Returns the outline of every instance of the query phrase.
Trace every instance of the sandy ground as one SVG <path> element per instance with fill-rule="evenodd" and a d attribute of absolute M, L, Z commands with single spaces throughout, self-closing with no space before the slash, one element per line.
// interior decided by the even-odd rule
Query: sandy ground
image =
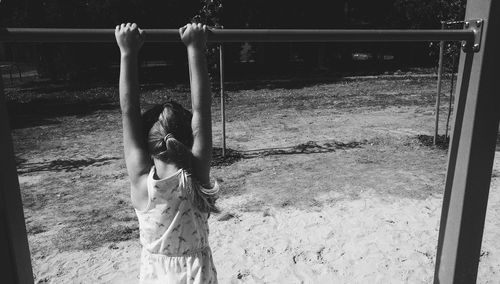
<path fill-rule="evenodd" d="M 213 175 L 219 178 L 224 190 L 218 203 L 225 212 L 210 219 L 210 239 L 220 283 L 432 283 L 446 164 L 446 150 L 423 145 L 417 135 L 431 135 L 433 124 L 433 93 L 436 85 L 433 79 L 410 79 L 382 80 L 375 78 L 367 81 L 344 81 L 329 83 L 286 86 L 264 86 L 260 89 L 244 88 L 230 91 L 228 114 L 228 146 L 242 155 L 242 159 L 213 167 Z M 120 119 L 115 100 L 74 110 L 68 105 L 53 109 L 49 113 L 19 113 L 13 134 L 31 252 L 36 283 L 135 283 L 138 276 L 140 247 L 136 219 L 129 202 L 127 178 L 122 157 Z M 500 235 L 500 158 L 496 155 L 477 283 L 497 283 L 500 278 Z M 214 144 L 221 140 L 217 104 L 214 108 Z M 102 96 L 103 89 L 91 89 L 80 95 L 84 97 L 94 93 Z M 144 101 L 159 94 L 154 90 L 145 94 Z M 10 97 L 21 92 L 7 90 Z"/>
<path fill-rule="evenodd" d="M 430 198 L 423 200 L 392 198 L 387 199 L 375 198 L 367 191 L 359 200 L 338 202 L 333 206 L 323 207 L 312 210 L 282 209 L 268 209 L 263 212 L 243 212 L 233 211 L 235 217 L 226 221 L 211 220 L 211 242 L 220 283 L 432 283 L 435 255 L 442 198 Z M 95 250 L 58 253 L 46 257 L 37 269 L 39 279 L 56 279 L 56 283 L 133 283 L 138 277 L 138 259 L 140 255 L 140 244 L 135 240 L 120 243 L 115 246 L 103 247 Z M 478 278 L 478 283 L 497 283 L 500 276 L 499 220 L 500 216 L 500 194 L 499 179 L 494 178 L 492 185 Z M 245 196 L 223 200 L 221 206 L 235 207 L 246 197 Z M 500 159 L 496 158 L 495 168 L 500 168 Z"/>

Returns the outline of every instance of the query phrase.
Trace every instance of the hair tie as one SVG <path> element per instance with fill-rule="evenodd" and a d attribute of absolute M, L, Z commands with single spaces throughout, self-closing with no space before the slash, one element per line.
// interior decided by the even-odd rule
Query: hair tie
<path fill-rule="evenodd" d="M 165 143 L 166 144 L 168 139 L 175 139 L 173 135 L 171 133 L 167 133 L 163 139 L 163 140 Z"/>

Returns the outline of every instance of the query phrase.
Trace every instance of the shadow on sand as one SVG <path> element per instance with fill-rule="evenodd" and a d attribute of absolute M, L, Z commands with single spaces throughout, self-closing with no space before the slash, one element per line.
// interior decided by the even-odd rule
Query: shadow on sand
<path fill-rule="evenodd" d="M 92 159 L 94 158 L 82 159 L 69 159 L 65 160 L 59 159 L 45 162 L 33 163 L 24 163 L 24 161 L 18 161 L 17 170 L 18 168 L 18 174 L 24 174 L 36 172 L 49 171 L 58 171 L 71 172 L 79 170 L 85 167 L 91 166 L 99 166 L 104 165 L 109 163 L 109 161 L 122 159 L 122 157 L 105 157 L 107 158 Z"/>
<path fill-rule="evenodd" d="M 268 156 L 284 155 L 307 154 L 325 153 L 334 152 L 337 150 L 342 150 L 359 148 L 363 145 L 367 143 L 367 141 L 360 141 L 362 142 L 355 141 L 346 143 L 334 141 L 320 144 L 320 143 L 313 141 L 308 141 L 308 142 L 299 144 L 294 146 L 274 148 L 268 148 L 242 151 L 238 151 L 231 149 L 226 149 L 226 156 L 222 157 L 222 148 L 214 148 L 213 155 L 212 166 L 227 166 L 243 159 L 249 159 Z"/>
<path fill-rule="evenodd" d="M 52 99 L 35 99 L 25 103 L 21 102 L 9 102 L 7 106 L 9 114 L 11 127 L 13 129 L 18 129 L 36 126 L 55 124 L 61 123 L 55 118 L 65 116 L 83 116 L 88 115 L 98 110 L 110 110 L 119 108 L 117 104 L 109 101 L 109 99 L 95 99 L 91 101 L 85 101 L 69 102 L 59 98 Z"/>

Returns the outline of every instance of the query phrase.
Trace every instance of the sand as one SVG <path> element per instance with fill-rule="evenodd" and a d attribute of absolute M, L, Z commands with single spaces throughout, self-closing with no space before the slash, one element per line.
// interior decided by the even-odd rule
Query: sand
<path fill-rule="evenodd" d="M 379 198 L 365 191 L 360 199 L 339 201 L 335 204 L 304 210 L 292 208 L 267 208 L 260 212 L 244 212 L 238 210 L 238 205 L 245 201 L 246 195 L 220 200 L 220 205 L 234 216 L 221 222 L 216 215 L 210 219 L 210 240 L 220 283 L 431 283 L 433 278 L 435 258 L 442 198 L 436 197 L 419 200 L 404 198 Z M 135 283 L 138 277 L 140 245 L 136 239 L 89 251 L 78 251 L 55 253 L 35 262 L 36 272 L 40 283 L 49 278 L 51 283 Z M 500 245 L 499 240 L 500 212 L 500 180 L 496 176 L 492 181 L 478 279 L 478 283 L 497 283 L 500 276 Z M 494 169 L 500 169 L 500 159 L 496 156 Z M 321 198 L 330 198 L 324 194 Z"/>

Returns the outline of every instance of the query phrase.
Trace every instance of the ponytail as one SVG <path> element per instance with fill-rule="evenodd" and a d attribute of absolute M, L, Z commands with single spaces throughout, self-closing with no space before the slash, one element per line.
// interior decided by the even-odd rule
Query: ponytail
<path fill-rule="evenodd" d="M 143 124 L 146 141 L 151 157 L 158 159 L 166 163 L 173 163 L 178 167 L 184 169 L 189 177 L 188 181 L 183 187 L 187 195 L 200 211 L 208 213 L 212 212 L 216 213 L 221 211 L 214 205 L 217 198 L 217 185 L 212 189 L 204 189 L 192 174 L 192 154 L 191 150 L 194 140 L 191 126 L 192 114 L 178 103 L 170 101 L 162 105 L 157 105 L 147 111 L 143 115 Z"/>
<path fill-rule="evenodd" d="M 193 136 L 191 128 L 191 114 L 181 106 L 177 104 L 168 103 L 164 105 L 162 112 L 159 115 L 156 122 L 152 126 L 148 134 L 148 145 L 151 156 L 168 163 L 173 163 L 182 168 L 191 169 L 191 149 L 193 142 Z"/>
<path fill-rule="evenodd" d="M 191 170 L 191 165 L 192 155 L 191 150 L 186 147 L 183 143 L 178 140 L 169 133 L 167 133 L 163 139 L 163 143 L 162 143 L 161 147 L 164 147 L 164 151 L 157 154 L 154 157 L 167 162 L 171 162 L 177 165 L 181 168 Z"/>

